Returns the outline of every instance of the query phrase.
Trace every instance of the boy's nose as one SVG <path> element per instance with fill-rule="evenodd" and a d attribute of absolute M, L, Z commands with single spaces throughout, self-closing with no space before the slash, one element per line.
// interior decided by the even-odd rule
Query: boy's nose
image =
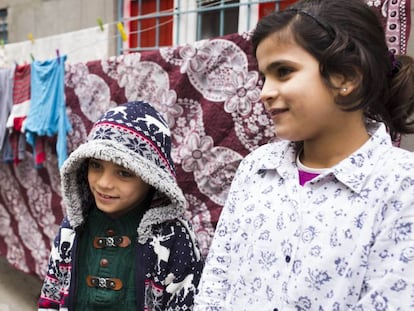
<path fill-rule="evenodd" d="M 113 185 L 113 179 L 109 173 L 104 173 L 98 178 L 97 182 L 100 187 L 107 188 L 111 188 Z"/>

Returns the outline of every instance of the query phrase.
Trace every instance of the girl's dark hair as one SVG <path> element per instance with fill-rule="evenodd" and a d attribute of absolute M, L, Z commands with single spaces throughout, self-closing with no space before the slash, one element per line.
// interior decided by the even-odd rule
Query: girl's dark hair
<path fill-rule="evenodd" d="M 252 37 L 253 51 L 254 57 L 261 41 L 276 32 L 280 39 L 293 40 L 319 61 L 321 75 L 327 85 L 333 88 L 330 77 L 336 73 L 358 82 L 354 91 L 349 96 L 340 96 L 336 97 L 336 103 L 348 111 L 363 109 L 366 116 L 385 123 L 394 139 L 399 134 L 414 133 L 414 120 L 412 116 L 414 112 L 414 61 L 411 57 L 403 55 L 396 56 L 389 51 L 386 43 L 384 28 L 378 15 L 362 0 L 302 0 L 281 12 L 273 12 L 259 21 Z"/>

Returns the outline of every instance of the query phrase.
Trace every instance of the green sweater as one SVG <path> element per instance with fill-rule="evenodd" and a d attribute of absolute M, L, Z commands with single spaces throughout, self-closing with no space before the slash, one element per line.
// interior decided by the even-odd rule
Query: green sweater
<path fill-rule="evenodd" d="M 93 208 L 88 217 L 78 245 L 79 256 L 78 257 L 78 264 L 76 300 L 76 306 L 75 310 L 101 310 L 99 311 L 112 310 L 122 311 L 131 310 L 136 310 L 136 294 L 135 290 L 136 286 L 135 273 L 137 228 L 142 216 L 142 212 L 138 208 L 119 218 L 113 219 L 108 216 L 96 208 Z M 122 283 L 122 287 L 115 289 L 100 287 L 98 278 L 109 278 L 116 279 L 117 287 L 119 287 L 119 279 Z M 113 240 L 119 241 L 118 237 L 124 237 L 122 246 L 109 246 Z M 111 286 L 110 280 L 104 283 Z M 128 241 L 125 237 L 129 238 L 130 243 L 127 247 Z M 89 277 L 89 286 L 87 279 Z"/>

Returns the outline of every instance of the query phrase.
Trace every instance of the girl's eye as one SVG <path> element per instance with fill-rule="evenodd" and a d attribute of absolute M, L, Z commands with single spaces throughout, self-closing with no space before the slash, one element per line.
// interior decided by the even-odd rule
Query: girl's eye
<path fill-rule="evenodd" d="M 280 67 L 277 69 L 277 73 L 278 77 L 283 78 L 284 78 L 289 75 L 289 74 L 293 72 L 294 71 L 290 68 L 286 67 Z"/>
<path fill-rule="evenodd" d="M 264 74 L 263 73 L 259 73 L 259 80 L 260 80 L 264 83 L 265 82 L 265 78 L 266 78 Z"/>

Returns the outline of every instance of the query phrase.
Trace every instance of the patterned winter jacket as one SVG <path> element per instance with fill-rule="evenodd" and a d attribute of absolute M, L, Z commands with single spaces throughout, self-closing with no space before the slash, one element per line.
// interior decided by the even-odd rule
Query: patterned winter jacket
<path fill-rule="evenodd" d="M 144 102 L 132 102 L 112 108 L 94 124 L 87 141 L 71 153 L 61 168 L 61 181 L 62 203 L 66 211 L 66 215 L 52 247 L 46 275 L 38 304 L 39 310 L 74 310 L 76 303 L 77 262 L 81 255 L 77 249 L 80 233 L 94 202 L 87 179 L 88 159 L 93 158 L 114 163 L 131 171 L 152 187 L 154 194 L 143 215 L 137 221 L 136 240 L 130 244 L 136 246 L 136 276 L 135 281 L 137 310 L 153 311 L 178 310 L 192 310 L 193 300 L 203 266 L 203 262 L 196 241 L 195 235 L 188 222 L 183 217 L 186 206 L 186 201 L 183 193 L 176 182 L 174 166 L 170 156 L 171 138 L 167 123 L 152 106 Z M 89 287 L 101 287 L 112 286 L 109 280 L 96 275 Z"/>
<path fill-rule="evenodd" d="M 139 254 L 136 264 L 136 286 L 137 310 L 151 310 L 155 311 L 168 310 L 191 310 L 195 291 L 199 281 L 202 268 L 202 263 L 199 251 L 195 243 L 194 236 L 185 219 L 176 219 L 152 226 L 152 237 L 141 242 L 136 241 L 137 254 Z M 70 225 L 66 217 L 55 239 L 50 258 L 47 276 L 46 276 L 39 302 L 39 310 L 74 310 L 74 299 L 76 295 L 75 283 L 76 279 L 76 260 L 77 232 Z"/>

